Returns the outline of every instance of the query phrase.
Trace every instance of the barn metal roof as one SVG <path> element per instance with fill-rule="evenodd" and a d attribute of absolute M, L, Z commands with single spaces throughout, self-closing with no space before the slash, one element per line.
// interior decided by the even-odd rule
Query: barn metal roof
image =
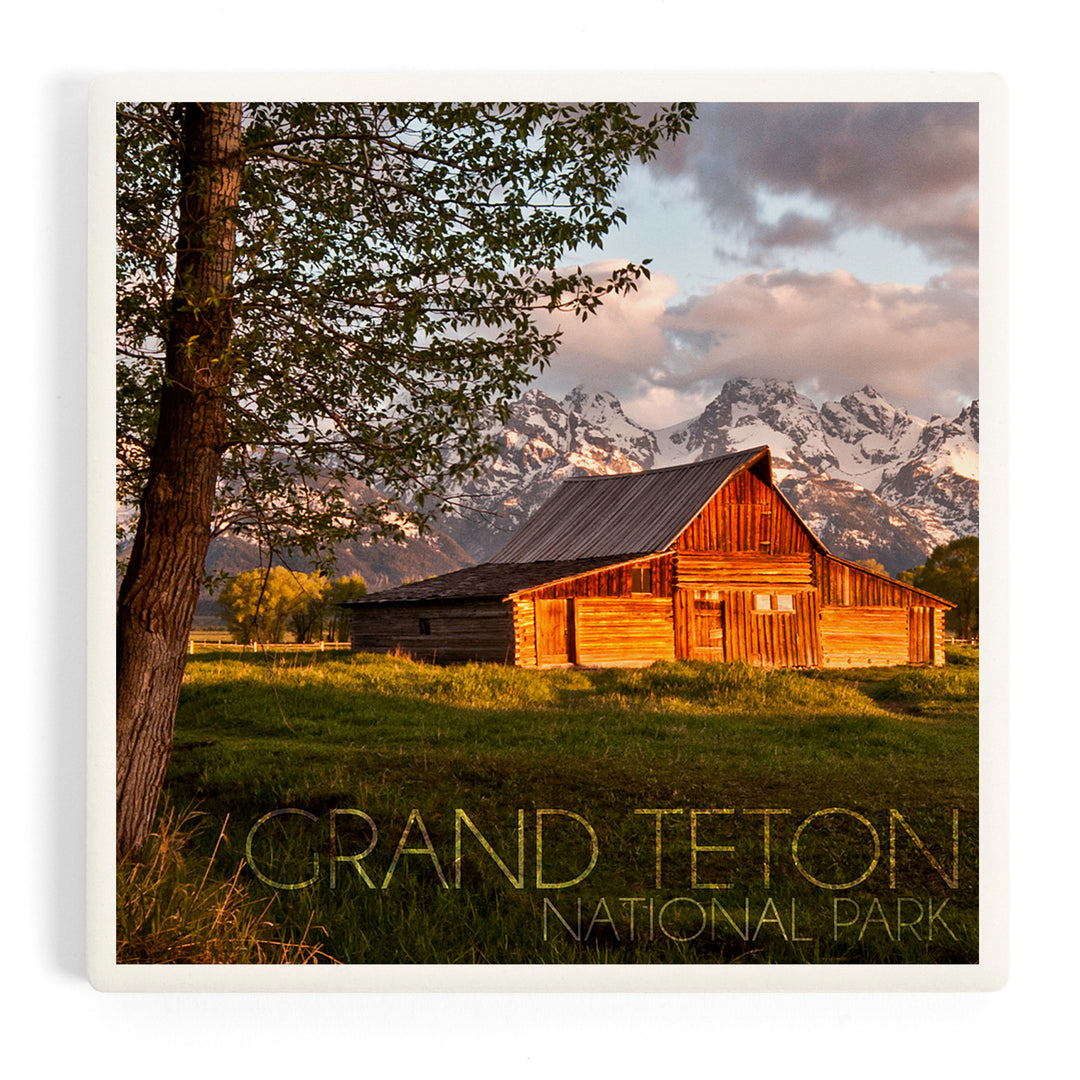
<path fill-rule="evenodd" d="M 413 603 L 465 599 L 503 599 L 524 590 L 666 550 L 728 479 L 760 461 L 771 471 L 771 459 L 766 445 L 708 460 L 636 473 L 569 478 L 489 562 L 380 592 L 342 604 L 350 608 L 385 603 Z"/>
<path fill-rule="evenodd" d="M 345 607 L 461 600 L 503 600 L 516 593 L 667 550 L 722 486 L 743 470 L 762 462 L 771 483 L 771 457 L 767 445 L 698 462 L 636 473 L 569 478 L 489 562 L 387 590 L 341 604 Z M 831 560 L 898 584 L 890 578 L 832 555 L 807 527 L 813 545 Z M 955 605 L 905 584 L 904 588 L 951 607 Z M 798 515 L 777 487 L 776 494 Z"/>
<path fill-rule="evenodd" d="M 385 603 L 419 602 L 464 599 L 503 599 L 519 591 L 546 584 L 612 564 L 612 558 L 606 556 L 584 559 L 527 563 L 500 564 L 486 563 L 384 591 L 343 603 L 342 607 L 356 607 Z"/>
<path fill-rule="evenodd" d="M 490 565 L 652 554 L 667 548 L 728 480 L 763 457 L 772 468 L 767 445 L 698 462 L 641 472 L 598 477 L 588 476 L 568 479 L 512 537 L 490 561 Z"/>

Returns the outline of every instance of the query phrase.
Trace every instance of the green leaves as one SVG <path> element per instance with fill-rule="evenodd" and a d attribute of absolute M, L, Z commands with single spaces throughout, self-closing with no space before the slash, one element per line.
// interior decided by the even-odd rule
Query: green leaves
<path fill-rule="evenodd" d="M 978 633 L 979 601 L 979 537 L 969 536 L 960 538 L 935 548 L 924 566 L 907 573 L 911 584 L 941 597 L 956 605 L 954 610 L 946 614 L 947 621 L 962 637 L 966 638 Z"/>
<path fill-rule="evenodd" d="M 306 549 L 366 530 L 400 532 L 400 500 L 438 510 L 448 481 L 467 476 L 491 453 L 490 426 L 509 401 L 554 355 L 559 333 L 539 331 L 535 313 L 554 309 L 587 320 L 608 296 L 629 292 L 649 273 L 646 263 L 622 267 L 600 282 L 579 270 L 557 269 L 568 250 L 598 243 L 626 214 L 611 199 L 630 161 L 650 159 L 663 141 L 687 130 L 694 107 L 680 104 L 642 118 L 627 103 L 272 103 L 246 104 L 243 119 L 244 170 L 237 220 L 236 271 L 227 297 L 235 320 L 225 388 L 230 430 L 222 466 L 219 526 Z M 160 343 L 168 337 L 177 245 L 177 171 L 182 134 L 171 109 L 158 103 L 123 106 L 118 113 L 118 428 L 122 498 L 133 501 L 140 490 L 161 381 Z M 344 493 L 348 482 L 385 492 L 388 502 L 366 502 L 361 513 Z M 406 510 L 410 525 L 422 525 L 426 514 Z"/>
<path fill-rule="evenodd" d="M 281 566 L 247 571 L 230 578 L 221 590 L 219 604 L 225 614 L 230 631 L 236 641 L 245 644 L 283 641 L 287 630 L 291 628 L 297 641 L 311 640 L 313 634 L 321 638 L 327 598 L 331 590 L 331 581 L 317 575 L 295 572 Z"/>

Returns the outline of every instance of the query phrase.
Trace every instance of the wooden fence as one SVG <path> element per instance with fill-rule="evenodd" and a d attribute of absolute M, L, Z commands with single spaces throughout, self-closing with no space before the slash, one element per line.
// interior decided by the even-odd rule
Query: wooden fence
<path fill-rule="evenodd" d="M 301 643 L 263 643 L 239 644 L 228 639 L 213 640 L 197 639 L 192 636 L 189 640 L 188 654 L 194 654 L 196 649 L 230 650 L 259 652 L 272 651 L 309 650 L 307 651 L 350 650 L 350 641 L 338 642 L 324 641 Z"/>

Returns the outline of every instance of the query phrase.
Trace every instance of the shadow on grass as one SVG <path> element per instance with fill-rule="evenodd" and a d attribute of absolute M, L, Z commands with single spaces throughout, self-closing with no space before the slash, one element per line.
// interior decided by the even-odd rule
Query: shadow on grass
<path fill-rule="evenodd" d="M 258 853 L 269 865 L 283 861 L 282 880 L 301 881 L 310 871 L 313 849 L 323 853 L 318 887 L 280 895 L 287 926 L 298 933 L 312 920 L 327 929 L 326 949 L 345 962 L 763 963 L 960 961 L 977 954 L 977 668 L 867 669 L 845 672 L 762 671 L 741 665 L 659 664 L 643 669 L 529 671 L 492 665 L 427 666 L 398 658 L 312 652 L 279 656 L 200 653 L 188 666 L 167 786 L 175 803 L 195 798 L 212 822 L 232 821 L 220 852 L 235 869 L 254 823 L 280 808 L 299 808 L 320 823 L 312 840 L 300 815 L 283 819 L 275 847 Z M 956 941 L 943 934 L 933 948 L 910 934 L 899 949 L 878 918 L 833 941 L 823 928 L 808 945 L 767 917 L 757 937 L 695 935 L 679 922 L 676 936 L 629 942 L 619 897 L 652 896 L 661 905 L 694 889 L 688 874 L 695 858 L 702 881 L 733 881 L 760 917 L 770 895 L 800 904 L 824 927 L 830 895 L 808 884 L 779 854 L 770 892 L 761 889 L 763 807 L 778 808 L 773 835 L 778 853 L 789 852 L 798 821 L 824 807 L 848 807 L 870 820 L 887 846 L 891 807 L 903 811 L 935 853 L 951 851 L 951 814 L 957 811 L 964 882 L 951 901 L 959 913 Z M 543 935 L 544 893 L 533 890 L 531 845 L 521 889 L 511 884 L 466 834 L 463 888 L 453 888 L 456 811 L 465 808 L 495 850 L 515 866 L 519 813 L 530 823 L 537 807 L 570 810 L 594 825 L 601 857 L 584 887 L 559 893 L 561 911 L 576 914 L 579 898 L 593 933 Z M 360 810 L 378 824 L 369 886 L 346 860 L 338 888 L 330 890 L 325 876 L 332 859 L 327 830 L 334 810 Z M 843 818 L 802 850 L 837 881 L 851 880 L 867 862 L 865 831 Z M 937 895 L 944 886 L 928 862 L 909 849 L 903 868 L 913 897 Z M 637 810 L 670 809 L 664 823 L 665 892 L 656 891 L 654 822 Z M 890 895 L 886 863 L 880 860 L 872 892 L 847 891 L 865 919 L 875 894 Z M 362 852 L 370 840 L 363 818 L 354 818 L 345 852 Z M 567 878 L 583 859 L 572 830 L 564 835 Z M 559 870 L 558 827 L 551 826 L 551 864 Z M 689 824 L 692 808 L 702 808 L 695 850 Z M 670 918 L 697 916 L 690 903 L 669 908 Z M 592 916 L 606 897 L 614 927 Z M 199 859 L 211 858 L 205 840 L 194 839 Z M 919 716 L 891 711 L 899 706 L 922 711 Z M 435 851 L 447 882 L 434 871 Z M 420 814 L 429 842 L 413 820 Z"/>

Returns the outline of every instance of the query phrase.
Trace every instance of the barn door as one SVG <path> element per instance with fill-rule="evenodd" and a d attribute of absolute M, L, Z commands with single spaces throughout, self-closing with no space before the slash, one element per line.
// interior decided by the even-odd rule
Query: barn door
<path fill-rule="evenodd" d="M 575 662 L 573 643 L 573 614 L 572 601 L 564 598 L 554 600 L 537 600 L 535 606 L 537 653 L 537 662 L 539 666 L 571 663 Z"/>
<path fill-rule="evenodd" d="M 932 663 L 934 656 L 933 609 L 925 607 L 910 607 L 908 611 L 909 641 L 909 662 L 913 664 Z"/>
<path fill-rule="evenodd" d="M 720 599 L 718 592 L 695 591 L 693 602 L 693 646 L 691 656 L 695 659 L 714 661 L 723 661 L 725 657 L 724 646 L 725 620 L 724 601 Z"/>

